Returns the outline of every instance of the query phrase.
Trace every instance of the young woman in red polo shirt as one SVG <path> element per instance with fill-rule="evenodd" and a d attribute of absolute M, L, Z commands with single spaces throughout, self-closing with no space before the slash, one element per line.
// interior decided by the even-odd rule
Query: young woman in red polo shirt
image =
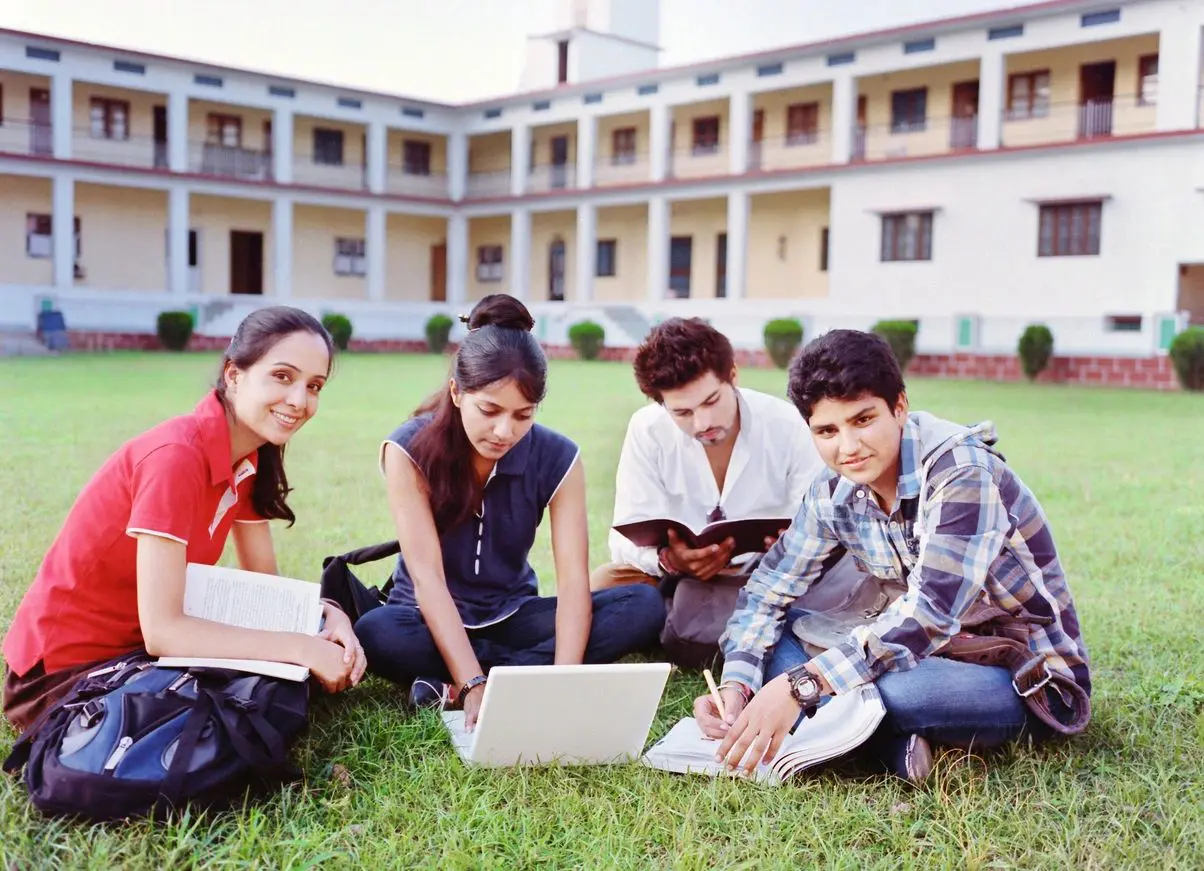
<path fill-rule="evenodd" d="M 127 442 L 112 455 L 81 491 L 16 613 L 3 645 L 6 668 L 3 697 L 4 714 L 19 731 L 68 691 L 80 675 L 99 663 L 143 647 L 152 655 L 263 659 L 305 665 L 327 691 L 335 692 L 359 682 L 367 664 L 347 616 L 329 604 L 321 637 L 243 629 L 188 616 L 183 609 L 186 564 L 216 564 L 232 531 L 241 568 L 275 575 L 277 563 L 268 520 L 294 520 L 282 457 L 286 443 L 317 411 L 319 394 L 330 373 L 333 351 L 330 336 L 311 315 L 290 307 L 270 307 L 249 315 L 240 325 L 223 358 L 216 385 L 192 413 L 168 420 Z"/>

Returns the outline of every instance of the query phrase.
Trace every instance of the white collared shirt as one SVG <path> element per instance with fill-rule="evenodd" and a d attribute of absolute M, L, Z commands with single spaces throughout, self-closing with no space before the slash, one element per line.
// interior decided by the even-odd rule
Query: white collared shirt
<path fill-rule="evenodd" d="M 793 405 L 772 395 L 737 387 L 740 416 L 740 426 L 721 494 L 702 444 L 681 430 L 661 404 L 651 404 L 637 411 L 630 420 L 617 467 L 614 524 L 664 517 L 675 519 L 698 531 L 718 504 L 728 520 L 762 517 L 794 517 L 813 478 L 824 469 L 804 420 Z M 631 566 L 655 577 L 661 574 L 656 547 L 640 548 L 611 528 L 608 538 L 612 561 Z"/>

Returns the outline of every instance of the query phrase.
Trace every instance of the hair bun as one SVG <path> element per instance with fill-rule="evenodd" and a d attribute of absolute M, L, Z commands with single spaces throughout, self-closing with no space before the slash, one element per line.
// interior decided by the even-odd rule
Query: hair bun
<path fill-rule="evenodd" d="M 472 330 L 491 325 L 502 328 L 530 331 L 534 328 L 535 322 L 529 311 L 521 301 L 507 294 L 492 294 L 485 297 L 476 304 L 469 315 L 467 321 L 468 328 Z"/>

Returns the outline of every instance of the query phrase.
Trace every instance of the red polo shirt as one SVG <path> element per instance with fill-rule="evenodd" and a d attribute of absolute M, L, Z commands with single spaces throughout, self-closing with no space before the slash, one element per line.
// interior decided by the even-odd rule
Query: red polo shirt
<path fill-rule="evenodd" d="M 250 502 L 256 456 L 252 455 L 233 470 L 229 429 L 225 411 L 212 391 L 191 413 L 168 420 L 127 442 L 104 463 L 78 496 L 17 611 L 2 648 L 10 670 L 22 677 L 41 660 L 47 673 L 120 655 L 143 645 L 137 608 L 136 533 L 152 534 L 185 543 L 188 562 L 215 564 L 221 556 L 233 521 L 261 522 Z"/>

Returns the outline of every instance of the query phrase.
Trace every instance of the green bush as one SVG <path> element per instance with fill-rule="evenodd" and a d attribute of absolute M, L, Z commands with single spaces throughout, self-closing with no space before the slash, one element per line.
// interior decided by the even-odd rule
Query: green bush
<path fill-rule="evenodd" d="M 1195 391 L 1204 390 L 1204 327 L 1196 326 L 1187 328 L 1174 337 L 1169 348 L 1169 354 L 1181 386 L 1186 390 Z"/>
<path fill-rule="evenodd" d="M 568 332 L 569 342 L 582 360 L 596 360 L 604 345 L 605 333 L 603 326 L 592 321 L 587 320 L 571 325 Z"/>
<path fill-rule="evenodd" d="M 1054 347 L 1054 338 L 1050 329 L 1043 324 L 1031 324 L 1025 330 L 1018 341 L 1018 353 L 1025 376 L 1031 381 L 1035 380 L 1042 371 L 1046 369 L 1052 359 Z"/>
<path fill-rule="evenodd" d="M 425 326 L 425 333 L 428 349 L 433 353 L 442 353 L 449 343 L 450 332 L 454 323 L 453 319 L 444 313 L 436 313 L 429 318 Z"/>
<path fill-rule="evenodd" d="M 915 355 L 916 337 L 918 330 L 918 325 L 917 321 L 890 320 L 878 321 L 871 330 L 886 340 L 893 352 L 901 371 L 905 371 L 910 362 Z"/>
<path fill-rule="evenodd" d="M 336 313 L 329 313 L 322 316 L 322 325 L 330 335 L 336 346 L 341 351 L 347 351 L 353 332 L 353 327 L 350 319 L 343 315 Z"/>
<path fill-rule="evenodd" d="M 164 311 L 159 314 L 157 321 L 157 334 L 161 344 L 165 349 L 173 351 L 183 351 L 187 346 L 194 329 L 193 315 L 187 311 Z"/>
<path fill-rule="evenodd" d="M 779 368 L 786 368 L 802 343 L 804 333 L 802 324 L 798 319 L 786 318 L 781 318 L 768 321 L 764 328 L 763 337 L 766 350 L 769 356 Z"/>

